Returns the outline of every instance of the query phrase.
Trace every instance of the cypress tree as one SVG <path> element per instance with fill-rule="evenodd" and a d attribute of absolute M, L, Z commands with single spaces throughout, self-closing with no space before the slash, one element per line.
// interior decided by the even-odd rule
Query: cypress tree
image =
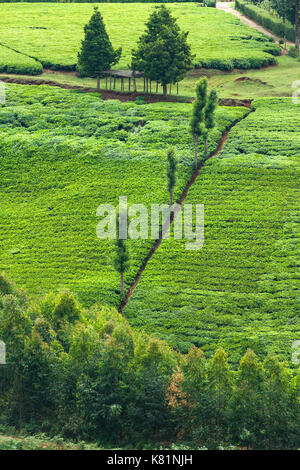
<path fill-rule="evenodd" d="M 215 112 L 218 102 L 218 98 L 216 90 L 212 90 L 210 93 L 205 111 L 205 126 L 206 130 L 205 137 L 205 143 L 204 147 L 205 151 L 205 156 L 207 156 L 208 150 L 208 135 L 209 131 L 215 127 Z"/>
<path fill-rule="evenodd" d="M 187 41 L 188 32 L 182 32 L 178 26 L 176 18 L 172 17 L 170 10 L 162 5 L 151 14 L 146 26 L 146 31 L 139 39 L 137 48 L 132 51 L 132 66 L 133 70 L 143 71 L 146 77 L 159 83 L 163 86 L 163 95 L 167 96 L 167 85 L 177 83 L 185 77 L 187 71 L 193 67 L 193 60 L 194 56 L 191 53 L 191 48 Z"/>
<path fill-rule="evenodd" d="M 195 168 L 199 167 L 198 166 L 199 140 L 201 136 L 204 141 L 205 155 L 207 157 L 208 145 L 208 133 L 215 125 L 214 116 L 218 101 L 217 92 L 213 89 L 208 96 L 207 89 L 208 83 L 206 77 L 203 77 L 198 83 L 196 89 L 196 98 L 194 102 L 192 118 L 190 124 L 190 131 L 194 139 L 195 147 Z"/>
<path fill-rule="evenodd" d="M 102 16 L 97 7 L 95 7 L 94 12 L 88 24 L 84 28 L 85 37 L 82 41 L 81 50 L 78 55 L 77 69 L 80 77 L 88 76 L 93 77 L 97 76 L 97 72 L 108 70 L 120 60 L 122 50 L 119 48 L 115 50 L 113 48 L 105 27 Z"/>
<path fill-rule="evenodd" d="M 195 147 L 195 152 L 194 156 L 195 160 L 195 168 L 199 167 L 198 166 L 198 160 L 199 138 L 202 136 L 204 136 L 206 131 L 204 123 L 205 119 L 205 110 L 207 103 L 207 78 L 202 78 L 198 83 L 196 89 L 196 100 L 194 101 L 192 118 L 191 120 L 190 127 L 191 133 L 194 139 Z"/>

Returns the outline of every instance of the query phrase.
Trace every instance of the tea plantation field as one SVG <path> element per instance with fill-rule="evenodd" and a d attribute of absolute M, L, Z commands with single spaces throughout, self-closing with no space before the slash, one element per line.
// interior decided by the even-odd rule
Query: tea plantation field
<path fill-rule="evenodd" d="M 92 13 L 94 4 L 24 3 L 1 4 L 0 31 L 0 44 L 7 46 L 28 56 L 35 58 L 41 62 L 45 68 L 74 70 L 83 32 L 83 27 L 88 21 Z M 213 8 L 201 8 L 195 3 L 168 5 L 173 13 L 178 18 L 180 27 L 189 32 L 189 39 L 193 51 L 196 56 L 195 63 L 197 67 L 216 68 L 226 70 L 237 68 L 245 69 L 256 68 L 276 63 L 275 55 L 279 55 L 280 49 L 264 35 L 242 23 L 232 15 Z M 107 30 L 115 47 L 122 46 L 123 50 L 122 58 L 116 68 L 128 68 L 131 61 L 131 51 L 144 29 L 144 25 L 155 5 L 151 4 L 106 4 L 100 3 L 99 7 L 107 26 Z M 26 63 L 19 63 L 18 73 L 29 73 Z M 4 59 L 5 51 L 0 49 L 0 66 Z"/>
<path fill-rule="evenodd" d="M 103 101 L 96 95 L 67 91 L 46 86 L 30 86 L 8 85 L 6 105 L 0 109 L 0 271 L 5 270 L 18 284 L 23 285 L 31 292 L 40 293 L 61 287 L 70 287 L 86 305 L 98 301 L 118 306 L 119 300 L 119 279 L 112 266 L 113 243 L 98 240 L 96 236 L 96 226 L 99 220 L 96 216 L 96 209 L 102 203 L 118 204 L 118 196 L 128 196 L 128 202 L 149 204 L 169 201 L 166 183 L 165 169 L 166 147 L 174 144 L 180 163 L 175 197 L 179 197 L 193 171 L 193 146 L 188 132 L 191 104 L 174 104 L 138 105 L 133 102 Z M 216 148 L 223 132 L 232 122 L 242 117 L 246 112 L 244 108 L 219 108 L 217 112 L 217 127 L 211 136 L 210 151 Z M 131 268 L 126 277 L 127 286 L 131 282 L 153 242 L 135 241 L 132 247 Z"/>
<path fill-rule="evenodd" d="M 210 354 L 218 344 L 223 344 L 231 353 L 232 360 L 249 347 L 262 355 L 269 350 L 274 350 L 286 359 L 290 358 L 291 344 L 300 335 L 299 311 L 299 269 L 300 239 L 299 220 L 300 210 L 298 202 L 299 190 L 300 144 L 300 109 L 291 103 L 291 99 L 270 98 L 254 101 L 255 111 L 233 128 L 221 155 L 210 160 L 201 171 L 185 202 L 205 205 L 205 244 L 201 251 L 185 251 L 185 242 L 172 239 L 163 241 L 161 246 L 148 264 L 139 284 L 125 309 L 125 314 L 133 325 L 156 334 L 187 352 L 192 342 Z"/>
<path fill-rule="evenodd" d="M 13 50 L 6 47 L 0 45 L 0 72 L 11 74 L 17 74 L 21 72 L 25 74 L 32 75 L 38 75 L 42 73 L 43 69 L 41 63 L 23 54 L 18 53 Z"/>

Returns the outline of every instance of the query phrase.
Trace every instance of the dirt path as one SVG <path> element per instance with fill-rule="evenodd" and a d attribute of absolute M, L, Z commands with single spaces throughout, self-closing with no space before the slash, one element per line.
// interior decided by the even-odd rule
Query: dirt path
<path fill-rule="evenodd" d="M 137 96 L 142 96 L 146 103 L 173 102 L 177 102 L 192 103 L 194 99 L 192 98 L 184 98 L 179 99 L 175 96 L 168 96 L 165 98 L 161 95 L 141 93 L 133 94 L 135 93 L 120 93 L 112 90 L 100 89 L 99 92 L 104 100 L 116 99 L 122 102 L 135 101 Z M 13 77 L 0 74 L 0 82 L 27 85 L 47 85 L 69 90 L 76 90 L 88 93 L 96 93 L 98 92 L 96 88 L 76 86 L 52 81 L 29 77 L 25 79 L 23 78 Z M 219 98 L 219 106 L 240 107 L 247 107 L 251 110 L 252 104 L 252 99 Z"/>
<path fill-rule="evenodd" d="M 252 20 L 248 18 L 237 10 L 235 10 L 231 3 L 221 2 L 217 2 L 217 8 L 233 15 L 249 26 L 268 36 L 273 37 L 277 43 L 278 45 L 281 38 L 276 35 L 272 32 L 264 28 L 260 25 L 256 23 Z M 287 45 L 294 46 L 293 42 L 287 41 Z M 283 55 L 284 54 L 288 53 L 284 50 L 283 51 Z"/>
<path fill-rule="evenodd" d="M 184 190 L 180 199 L 177 203 L 182 207 L 183 204 L 188 194 L 190 189 L 196 180 L 201 170 L 205 165 L 207 160 L 211 158 L 220 154 L 228 138 L 230 132 L 233 127 L 247 117 L 250 113 L 254 111 L 252 107 L 250 112 L 245 114 L 242 118 L 237 120 L 232 123 L 229 127 L 223 134 L 218 145 L 217 149 L 210 154 L 208 158 L 200 164 L 199 168 L 195 170 L 191 178 L 187 184 Z M 144 261 L 136 276 L 119 308 L 119 313 L 123 314 L 124 309 L 134 292 L 143 273 L 152 257 L 158 249 L 163 241 L 162 235 L 154 244 Z M 162 229 L 164 233 L 169 229 L 174 220 L 175 217 L 173 213 L 170 218 L 170 223 Z"/>
<path fill-rule="evenodd" d="M 177 102 L 179 101 L 176 96 L 167 96 L 165 99 L 162 95 L 148 94 L 139 92 L 135 95 L 134 93 L 122 93 L 112 90 L 100 89 L 99 92 L 104 100 L 116 99 L 122 102 L 135 101 L 137 96 L 143 97 L 146 103 L 167 102 Z M 76 90 L 88 93 L 97 93 L 97 88 L 79 86 L 56 82 L 32 77 L 27 79 L 2 75 L 0 73 L 0 81 L 8 83 L 28 85 L 46 85 L 60 88 L 70 90 Z M 194 100 L 192 98 L 188 98 L 183 102 L 191 102 Z"/>

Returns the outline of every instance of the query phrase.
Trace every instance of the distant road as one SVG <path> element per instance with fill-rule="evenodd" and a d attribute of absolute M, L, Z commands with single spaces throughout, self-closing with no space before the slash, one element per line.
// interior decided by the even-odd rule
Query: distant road
<path fill-rule="evenodd" d="M 238 11 L 234 9 L 234 8 L 231 3 L 225 2 L 217 2 L 217 8 L 226 12 L 230 13 L 238 18 L 244 23 L 268 36 L 272 37 L 276 40 L 277 44 L 281 38 L 276 35 L 270 31 L 264 28 Z M 288 46 L 289 45 L 294 46 L 293 42 L 287 41 Z"/>

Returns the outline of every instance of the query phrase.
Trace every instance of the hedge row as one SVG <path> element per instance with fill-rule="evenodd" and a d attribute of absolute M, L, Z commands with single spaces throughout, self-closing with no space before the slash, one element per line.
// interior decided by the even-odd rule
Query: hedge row
<path fill-rule="evenodd" d="M 245 14 L 249 18 L 253 20 L 267 29 L 271 31 L 278 36 L 283 38 L 286 37 L 290 42 L 295 42 L 295 29 L 290 23 L 284 24 L 280 18 L 276 18 L 266 11 L 258 7 L 251 4 L 244 0 L 236 0 L 235 3 L 236 8 Z"/>
<path fill-rule="evenodd" d="M 3 73 L 16 74 L 37 75 L 41 74 L 43 70 L 42 64 L 38 61 L 34 59 L 3 46 L 0 46 L 0 72 Z"/>
<path fill-rule="evenodd" d="M 268 66 L 277 64 L 277 60 L 271 55 L 263 55 L 262 53 L 260 57 L 253 57 L 233 59 L 222 59 L 217 58 L 205 60 L 198 60 L 195 64 L 195 69 L 205 68 L 206 69 L 215 69 L 220 70 L 231 71 L 234 69 L 248 70 L 251 69 L 259 69 Z"/>

